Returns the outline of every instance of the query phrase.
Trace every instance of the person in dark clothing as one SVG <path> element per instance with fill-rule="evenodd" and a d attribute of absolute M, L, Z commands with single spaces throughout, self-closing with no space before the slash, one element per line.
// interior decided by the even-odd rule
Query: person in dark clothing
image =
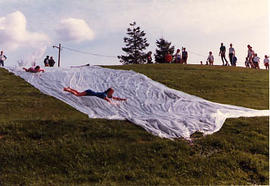
<path fill-rule="evenodd" d="M 236 66 L 237 58 L 236 56 L 233 56 L 232 61 L 232 66 Z"/>
<path fill-rule="evenodd" d="M 147 54 L 147 62 L 148 64 L 152 64 L 153 63 L 152 60 L 152 55 L 151 57 L 152 53 L 150 50 Z"/>
<path fill-rule="evenodd" d="M 44 64 L 46 67 L 49 66 L 49 56 L 46 56 L 45 60 L 44 58 Z"/>
<path fill-rule="evenodd" d="M 224 65 L 227 66 L 228 66 L 228 62 L 225 55 L 226 53 L 226 48 L 223 44 L 222 42 L 221 45 L 219 54 L 221 57 L 221 59 L 224 67 Z M 226 63 L 225 65 L 224 63 L 224 59 Z"/>
<path fill-rule="evenodd" d="M 52 56 L 51 56 L 49 60 L 49 66 L 52 67 L 54 66 L 55 62 Z"/>
<path fill-rule="evenodd" d="M 183 64 L 187 64 L 188 52 L 187 54 L 186 48 L 183 48 L 182 51 L 182 58 Z"/>

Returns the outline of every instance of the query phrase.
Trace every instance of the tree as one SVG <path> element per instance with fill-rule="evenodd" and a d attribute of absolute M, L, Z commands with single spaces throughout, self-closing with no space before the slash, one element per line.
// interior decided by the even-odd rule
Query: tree
<path fill-rule="evenodd" d="M 160 38 L 160 39 L 156 41 L 157 49 L 156 49 L 155 60 L 158 63 L 164 63 L 165 61 L 165 56 L 168 52 L 172 55 L 173 55 L 175 46 L 171 46 L 171 42 L 169 42 L 162 38 Z"/>
<path fill-rule="evenodd" d="M 126 64 L 142 64 L 146 62 L 146 58 L 147 56 L 145 52 L 143 51 L 150 45 L 147 43 L 147 39 L 145 37 L 145 32 L 140 30 L 140 27 L 136 27 L 136 22 L 132 22 L 134 23 L 130 23 L 130 25 L 131 27 L 127 29 L 127 33 L 128 37 L 124 37 L 124 42 L 126 47 L 123 47 L 122 49 L 126 54 L 127 55 L 122 55 L 117 57 L 119 58 L 121 63 Z"/>

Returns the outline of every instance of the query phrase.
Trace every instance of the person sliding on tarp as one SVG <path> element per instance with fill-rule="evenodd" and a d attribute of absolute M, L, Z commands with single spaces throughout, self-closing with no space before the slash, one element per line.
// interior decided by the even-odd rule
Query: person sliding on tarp
<path fill-rule="evenodd" d="M 65 89 L 63 90 L 71 93 L 75 95 L 76 96 L 94 96 L 98 97 L 102 99 L 104 99 L 110 103 L 112 103 L 110 99 L 109 98 L 120 101 L 126 101 L 126 99 L 124 98 L 120 98 L 112 96 L 114 92 L 113 88 L 110 88 L 103 92 L 95 92 L 89 89 L 82 92 L 78 92 L 78 91 L 69 87 L 65 87 L 67 88 L 63 88 Z"/>
<path fill-rule="evenodd" d="M 28 68 L 23 68 L 26 72 L 30 72 L 35 73 L 40 72 L 44 72 L 44 70 L 39 67 L 41 66 L 37 66 L 35 67 L 31 67 L 27 69 Z"/>

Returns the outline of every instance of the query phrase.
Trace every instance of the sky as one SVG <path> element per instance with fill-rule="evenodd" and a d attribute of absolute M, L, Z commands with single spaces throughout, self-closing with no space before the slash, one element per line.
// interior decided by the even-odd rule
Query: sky
<path fill-rule="evenodd" d="M 214 64 L 219 65 L 223 63 L 218 55 L 220 45 L 222 41 L 228 50 L 229 44 L 232 43 L 238 59 L 237 65 L 244 66 L 244 61 L 247 54 L 247 45 L 250 44 L 263 62 L 264 55 L 270 55 L 270 2 L 266 0 L 146 0 L 82 0 L 78 1 L 68 0 L 0 0 L 0 48 L 8 58 L 4 65 L 17 65 L 20 60 L 26 65 L 31 65 L 35 60 L 36 64 L 43 65 L 43 60 L 47 55 L 53 56 L 57 63 L 58 55 L 58 49 L 51 47 L 60 43 L 64 47 L 61 51 L 61 66 L 65 67 L 84 64 L 99 65 L 120 65 L 119 59 L 115 56 L 124 54 L 121 49 L 124 45 L 123 39 L 126 35 L 126 30 L 133 21 L 145 31 L 149 46 L 145 52 L 152 51 L 154 55 L 156 48 L 156 40 L 163 38 L 172 43 L 175 49 L 185 47 L 189 53 L 188 63 L 195 64 L 206 61 L 209 51 L 213 52 L 215 59 Z"/>

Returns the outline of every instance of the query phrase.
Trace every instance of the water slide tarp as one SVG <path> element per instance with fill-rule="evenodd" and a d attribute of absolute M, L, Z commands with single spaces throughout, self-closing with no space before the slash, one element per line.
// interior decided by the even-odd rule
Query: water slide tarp
<path fill-rule="evenodd" d="M 127 120 L 142 127 L 147 131 L 157 136 L 167 138 L 177 138 L 182 137 L 186 139 L 190 139 L 190 135 L 198 131 L 204 134 L 211 134 L 220 130 L 226 118 L 248 117 L 261 116 L 269 116 L 269 110 L 257 110 L 241 107 L 216 103 L 169 88 L 143 75 L 133 71 L 119 70 L 115 70 L 94 66 L 89 67 L 73 68 L 46 68 L 44 73 L 37 73 L 37 74 L 25 72 L 20 67 L 6 67 L 9 71 L 24 79 L 42 92 L 63 101 L 92 118 L 99 118 Z M 129 99 L 125 102 L 113 101 L 117 104 L 111 104 L 104 100 L 94 96 L 77 97 L 67 92 L 63 92 L 63 88 L 68 86 L 82 92 L 83 90 L 90 89 L 99 92 L 104 91 L 110 87 L 115 88 L 114 96 Z"/>

